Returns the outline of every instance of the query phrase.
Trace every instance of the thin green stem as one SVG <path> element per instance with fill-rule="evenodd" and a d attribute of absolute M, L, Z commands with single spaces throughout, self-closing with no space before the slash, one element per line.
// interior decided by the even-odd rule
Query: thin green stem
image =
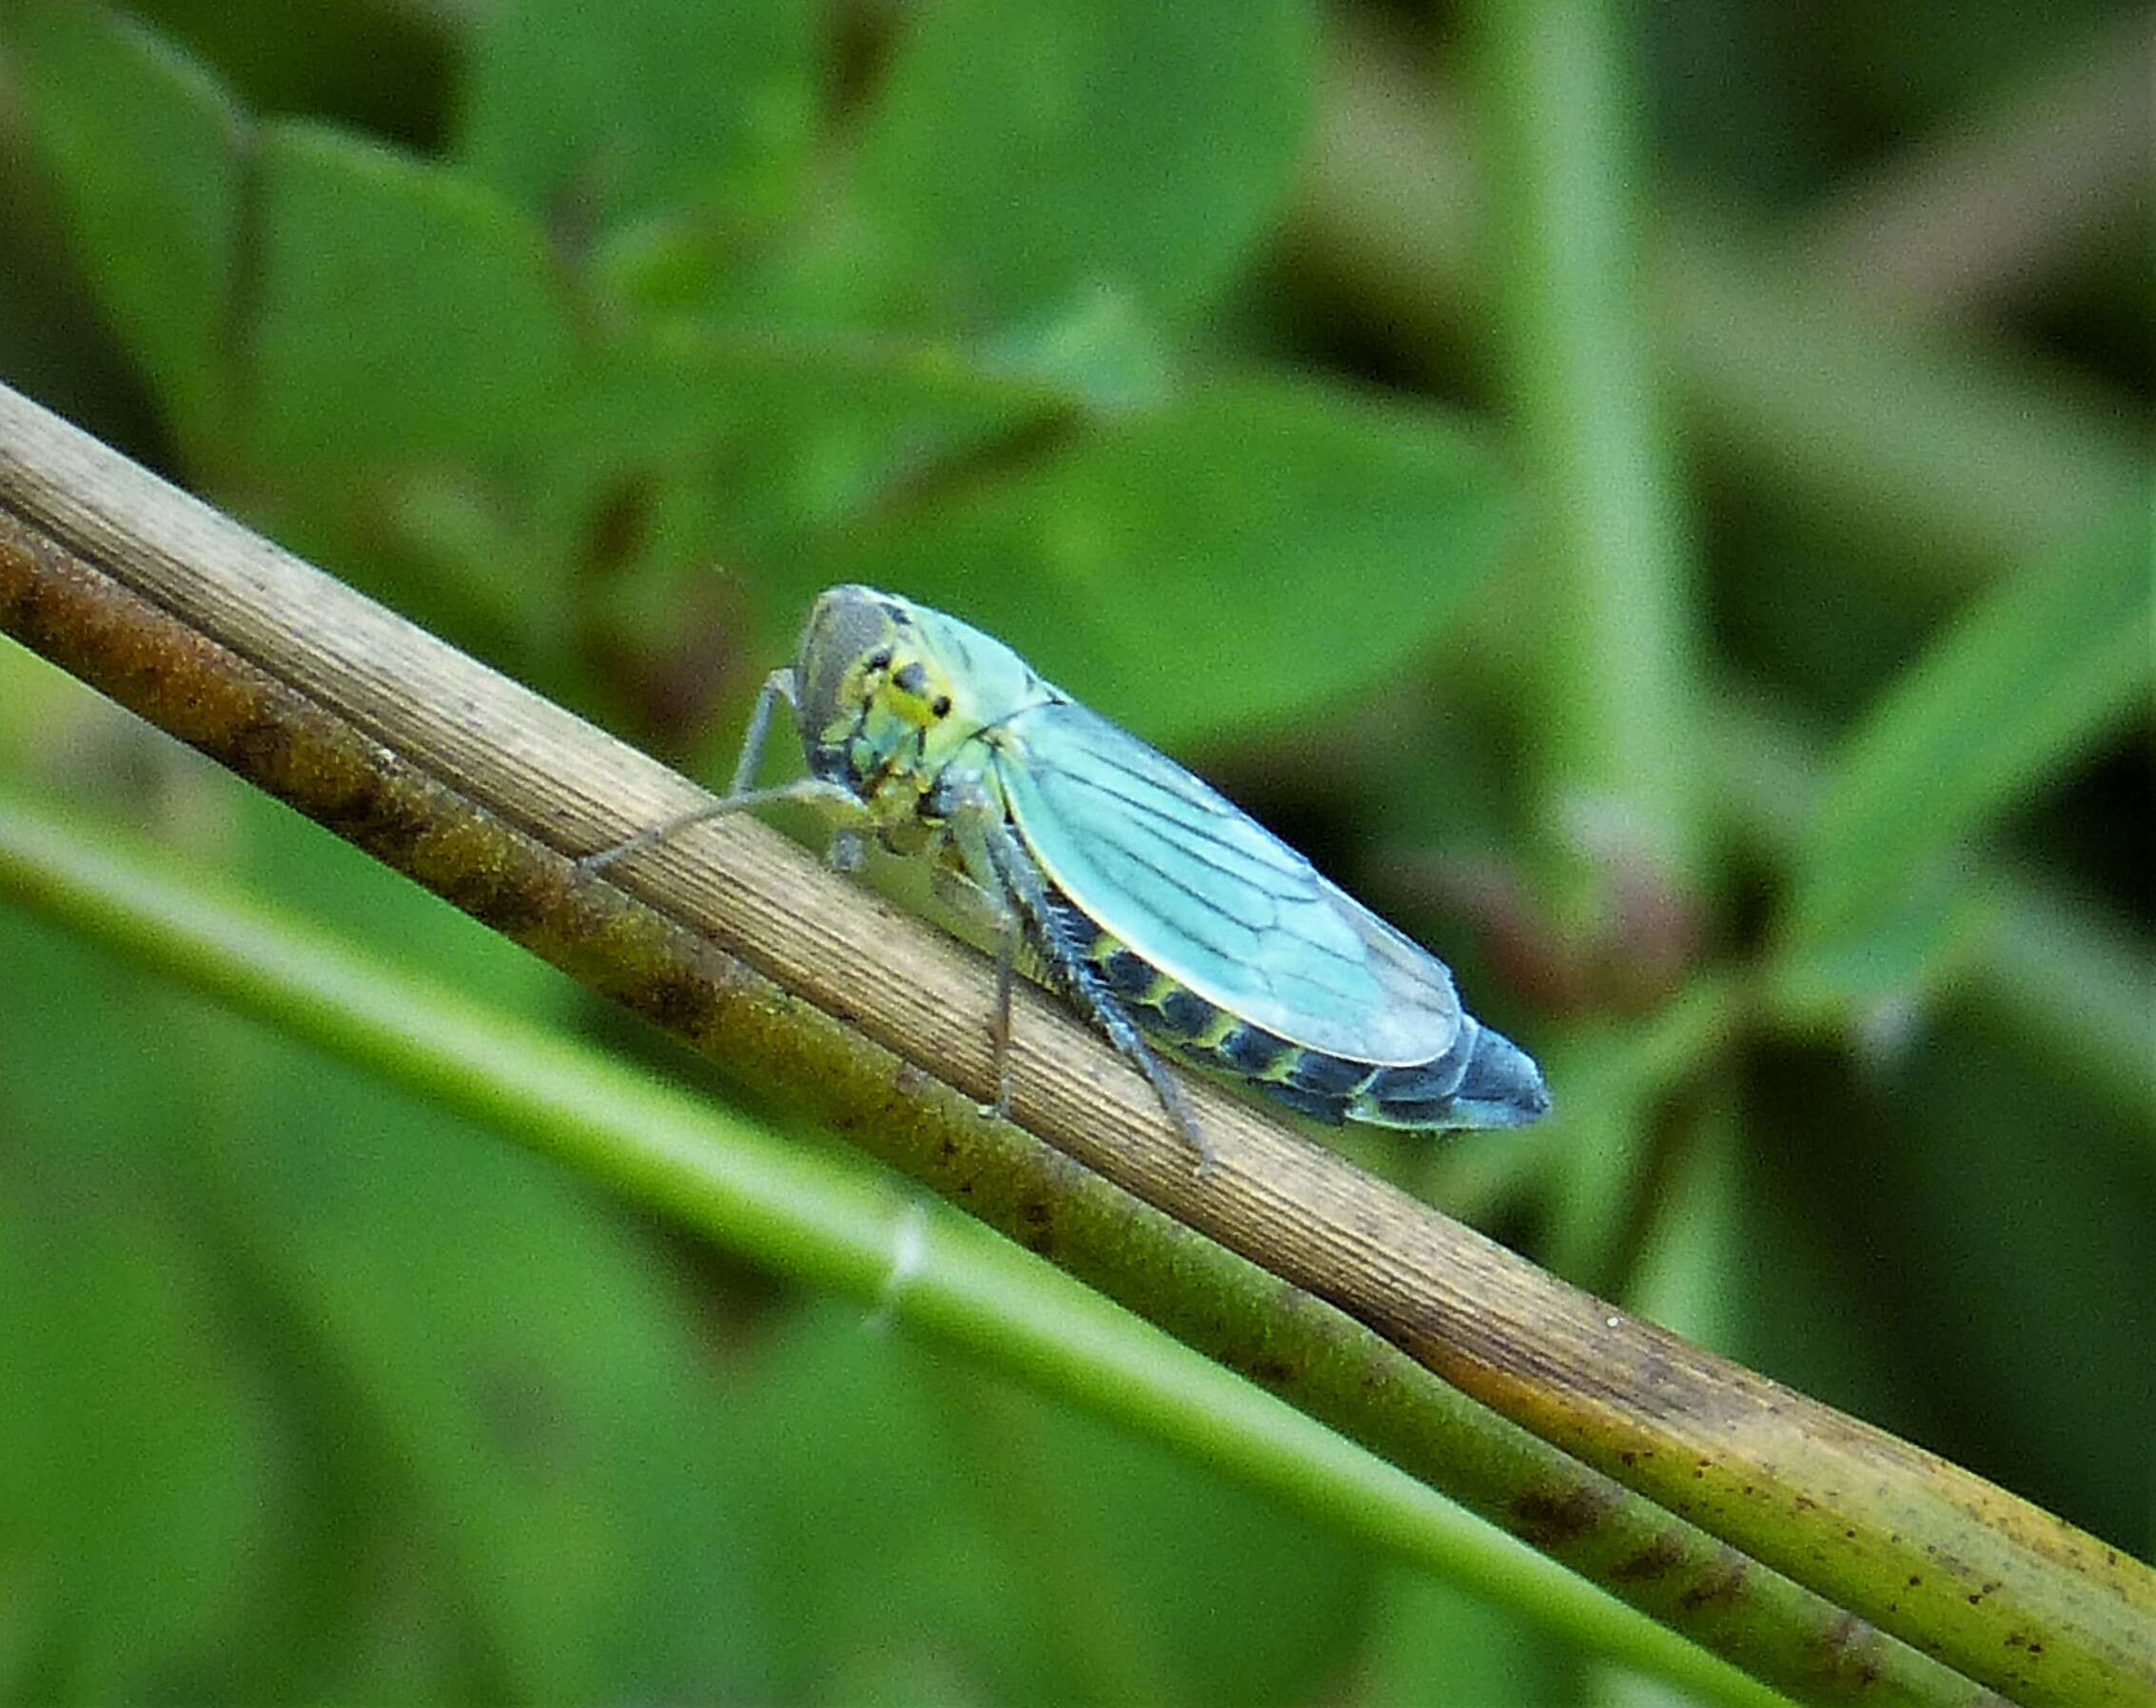
<path fill-rule="evenodd" d="M 1535 567 L 1542 622 L 1535 668 L 1545 793 L 1605 882 L 1613 856 L 1682 881 L 1699 854 L 1695 806 L 1693 571 L 1668 445 L 1645 287 L 1641 149 L 1627 116 L 1636 105 L 1615 8 L 1566 0 L 1494 0 L 1480 10 L 1480 126 L 1494 160 L 1488 229 L 1500 257 L 1488 301 L 1497 324 L 1499 375 L 1539 507 Z"/>
<path fill-rule="evenodd" d="M 272 913 L 248 897 L 7 792 L 0 792 L 0 893 L 170 977 L 485 1125 L 782 1274 L 851 1296 L 1249 1482 L 1362 1541 L 1521 1611 L 1585 1647 L 1718 1701 L 1754 1708 L 1785 1699 L 1203 1357 L 993 1233 L 860 1165 L 786 1144 L 750 1121 L 676 1091 L 592 1050 L 373 960 L 338 938 Z"/>

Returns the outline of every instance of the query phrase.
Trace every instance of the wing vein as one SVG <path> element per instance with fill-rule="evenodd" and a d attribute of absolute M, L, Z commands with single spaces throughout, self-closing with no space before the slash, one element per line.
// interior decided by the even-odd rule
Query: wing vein
<path fill-rule="evenodd" d="M 1027 708 L 1005 726 L 1010 739 L 993 760 L 1017 834 L 1049 878 L 1089 918 L 1209 1003 L 1281 1036 L 1352 1060 L 1399 1065 L 1436 1059 L 1457 1037 L 1460 1014 L 1449 975 L 1441 964 L 1320 876 L 1308 861 L 1168 758 L 1073 701 Z"/>

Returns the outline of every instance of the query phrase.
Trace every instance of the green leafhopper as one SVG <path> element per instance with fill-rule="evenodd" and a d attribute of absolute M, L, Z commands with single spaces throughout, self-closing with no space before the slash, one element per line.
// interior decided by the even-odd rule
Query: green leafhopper
<path fill-rule="evenodd" d="M 856 866 L 869 834 L 892 852 L 933 860 L 941 891 L 990 927 L 1000 947 L 995 1036 L 1000 1114 L 1009 1110 L 1009 1014 L 1013 967 L 1027 945 L 1050 981 L 1148 1078 L 1165 1109 L 1205 1161 L 1209 1154 L 1183 1095 L 1153 1048 L 1225 1073 L 1307 1116 L 1414 1129 L 1512 1128 L 1539 1119 L 1550 1102 L 1539 1069 L 1526 1053 L 1462 1010 L 1446 966 L 1318 874 L 1311 864 L 1195 775 L 1043 679 L 1009 647 L 955 618 L 864 586 L 827 589 L 808 616 L 794 665 L 773 672 L 759 697 L 727 796 L 584 859 L 596 869 L 702 819 L 784 799 L 813 804 L 837 821 L 833 864 Z M 792 707 L 811 775 L 774 789 L 752 788 L 777 704 Z"/>

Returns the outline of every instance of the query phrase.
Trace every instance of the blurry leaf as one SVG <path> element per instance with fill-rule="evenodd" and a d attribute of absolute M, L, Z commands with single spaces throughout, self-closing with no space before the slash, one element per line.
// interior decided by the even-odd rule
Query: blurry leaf
<path fill-rule="evenodd" d="M 0 1201 L 0 1368 L 7 1372 L 8 1403 L 0 1408 L 0 1555 L 11 1602 L 41 1640 L 22 1645 L 51 1670 L 0 1680 L 7 1700 L 145 1700 L 187 1694 L 222 1652 L 251 1632 L 250 1605 L 262 1576 L 275 1565 L 270 1538 L 284 1516 L 271 1502 L 268 1432 L 211 1311 L 190 1242 L 180 1235 L 169 1207 L 146 1202 L 127 1180 L 96 1164 L 56 1168 L 49 1153 L 32 1163 L 18 1155 Z"/>
<path fill-rule="evenodd" d="M 2156 1384 L 2146 1380 L 2156 1324 L 2156 1291 L 2142 1283 L 2156 1270 L 2156 1182 L 2146 1152 L 2092 1141 L 2109 1114 L 2087 1087 L 2035 1074 L 1950 1022 L 1919 1036 L 1892 1077 L 1893 1104 L 1879 1120 L 1849 1124 L 1839 1148 L 1870 1143 L 1884 1149 L 1874 1191 L 1848 1205 L 1852 1245 L 1863 1248 L 1861 1280 L 1898 1304 L 1891 1314 L 1911 1385 L 1938 1415 L 1927 1444 L 2146 1558 L 2156 1545 L 2156 1507 L 2148 1501 L 2149 1443 L 2156 1440 Z M 2156 1102 L 2145 1102 L 2137 1116 L 2144 1132 L 2156 1117 Z"/>
<path fill-rule="evenodd" d="M 285 0 L 125 0 L 125 10 L 215 69 L 242 106 L 256 114 L 313 114 L 417 146 L 440 128 L 451 38 L 472 10 L 465 0 L 308 0 L 303 29 L 291 27 L 297 15 Z"/>
<path fill-rule="evenodd" d="M 645 216 L 684 215 L 699 221 L 761 222 L 780 212 L 798 192 L 820 101 L 818 36 L 827 26 L 822 9 L 801 0 L 643 0 L 599 8 L 576 0 L 524 0 L 485 10 L 477 26 L 458 152 L 473 173 L 551 225 L 596 233 Z"/>
<path fill-rule="evenodd" d="M 265 1039 L 264 1120 L 250 1141 L 210 1146 L 205 1170 L 269 1314 L 329 1410 L 320 1427 L 348 1454 L 380 1456 L 374 1520 L 393 1523 L 467 1620 L 496 1693 L 548 1700 L 701 1696 L 736 1683 L 753 1649 L 739 1629 L 738 1480 L 710 1440 L 715 1399 L 684 1315 L 591 1195 L 555 1169 L 345 1070 Z"/>
<path fill-rule="evenodd" d="M 81 795 L 92 795 L 101 781 L 92 775 L 95 763 L 84 755 L 76 723 L 86 707 L 108 708 L 77 679 L 39 655 L 12 646 L 0 651 L 0 767 L 15 777 L 37 776 L 55 794 L 71 782 Z"/>
<path fill-rule="evenodd" d="M 2146 495 L 2059 558 L 2003 583 L 1980 599 L 1894 685 L 1844 744 L 1788 907 L 1788 935 L 1805 952 L 1863 952 L 1871 942 L 1909 935 L 1892 923 L 1913 888 L 1961 852 L 1989 820 L 2075 761 L 2088 743 L 2148 696 L 2151 668 L 2150 512 Z"/>
<path fill-rule="evenodd" d="M 728 578 L 751 589 L 757 632 L 742 638 L 755 678 L 787 656 L 810 599 L 830 579 L 813 544 L 822 535 L 852 528 L 910 491 L 1070 407 L 1067 397 L 1036 382 L 989 371 L 945 347 L 889 340 L 764 334 L 718 335 L 676 328 L 616 342 L 597 363 L 539 497 L 541 536 L 574 534 L 594 506 L 615 498 L 633 520 L 622 550 L 582 591 L 586 615 L 646 645 L 671 644 L 696 601 L 691 578 Z"/>
<path fill-rule="evenodd" d="M 2150 1289 L 2135 1281 L 2150 1272 L 2156 1186 L 2142 1156 L 2098 1137 L 2111 1117 L 2083 1086 L 2035 1073 L 1949 1016 L 1920 1033 L 1890 1070 L 1857 1075 L 1821 1050 L 1759 1061 L 1744 1167 L 1749 1200 L 1740 1262 L 1723 1272 L 1727 1309 L 1746 1327 L 1732 1352 L 1756 1367 L 1938 1452 L 2146 1558 L 2156 1538 L 2146 1493 L 2147 1443 L 2156 1434 L 2156 1387 L 2129 1373 L 2145 1369 L 2155 1319 Z"/>
<path fill-rule="evenodd" d="M 351 1679 L 351 1698 L 709 1699 L 756 1694 L 763 1632 L 744 1620 L 739 1513 L 758 1467 L 724 1457 L 704 1350 L 677 1300 L 590 1192 L 537 1160 L 200 1003 L 139 985 L 96 955 L 0 914 L 0 967 L 39 992 L 0 1031 L 0 1576 L 35 1621 L 33 1699 L 288 1699 L 316 1694 L 320 1668 Z"/>
<path fill-rule="evenodd" d="M 0 1033 L 0 1573 L 27 1677 L 0 1670 L 0 1700 L 124 1700 L 215 1697 L 225 1656 L 248 1649 L 256 1600 L 277 1565 L 276 1538 L 291 1515 L 273 1419 L 230 1323 L 207 1250 L 159 1160 L 173 1129 L 186 1130 L 186 1077 L 166 1047 L 172 1007 L 71 942 L 0 911 L 0 960 L 9 989 L 37 993 L 10 1007 Z"/>
<path fill-rule="evenodd" d="M 853 1306 L 833 1302 L 808 1306 L 768 1350 L 728 1416 L 731 1453 L 758 1467 L 755 1553 L 744 1568 L 790 1658 L 776 1698 L 800 1700 L 1168 1701 L 1200 1704 L 1306 1699 L 1338 1672 L 1358 1623 L 1366 1568 L 1350 1548 L 1247 1491 L 1223 1485 L 1171 1453 L 981 1374 L 950 1354 L 884 1330 Z"/>
<path fill-rule="evenodd" d="M 1740 1322 L 1725 1283 L 1745 1263 L 1743 1134 L 1734 1095 L 1726 1084 L 1715 1089 L 1711 1107 L 1695 1101 L 1694 1114 L 1665 1146 L 1638 1252 L 1622 1298 L 1632 1309 L 1706 1347 L 1727 1350 L 1739 1339 Z"/>
<path fill-rule="evenodd" d="M 1166 341 L 1146 322 L 1129 297 L 1104 286 L 1091 286 L 1039 321 L 1017 323 L 993 340 L 989 348 L 994 365 L 1067 387 L 1097 412 L 1126 409 L 1162 402 L 1169 391 L 1173 355 Z"/>
<path fill-rule="evenodd" d="M 782 545 L 794 535 L 859 524 L 864 512 L 955 461 L 992 446 L 1006 436 L 1070 407 L 1068 394 L 1034 380 L 996 372 L 948 347 L 899 341 L 761 334 L 711 335 L 683 330 L 621 341 L 608 350 L 603 371 L 584 393 L 577 431 L 563 448 L 564 459 L 624 464 L 707 484 L 723 495 L 737 539 L 758 547 Z"/>
<path fill-rule="evenodd" d="M 1577 1660 L 1516 1615 L 1421 1575 L 1396 1568 L 1378 1577 L 1370 1619 L 1371 1632 L 1360 1675 L 1362 1687 L 1353 1699 L 1388 1708 L 1527 1708 L 1579 1699 Z"/>
<path fill-rule="evenodd" d="M 953 1452 L 934 1394 L 909 1372 L 910 1349 L 868 1323 L 857 1306 L 827 1300 L 804 1307 L 762 1351 L 751 1381 L 733 1396 L 724 1425 L 724 1449 L 755 1473 L 743 1481 L 750 1503 L 750 1550 L 738 1564 L 753 1602 L 747 1624 L 771 1635 L 779 1670 L 771 1700 L 864 1700 L 860 1691 L 833 1689 L 837 1681 L 876 1678 L 887 1689 L 895 1672 L 974 1680 L 967 1700 L 1032 1700 L 1049 1685 L 1025 1600 L 999 1579 L 992 1539 L 983 1532 L 971 1468 Z"/>
<path fill-rule="evenodd" d="M 864 212 L 877 239 L 894 246 L 889 262 L 921 280 L 935 320 L 975 324 L 1037 311 L 1094 284 L 1127 291 L 1156 315 L 1183 316 L 1219 287 L 1262 236 L 1288 188 L 1311 99 L 1316 30 L 1303 0 L 1262 0 L 1239 7 L 1161 6 L 1150 0 L 951 0 L 911 10 L 863 128 L 857 177 Z"/>
<path fill-rule="evenodd" d="M 1909 1009 L 1968 968 L 1994 913 L 1988 900 L 1948 870 L 1928 869 L 1912 874 L 1908 889 L 1870 914 L 1862 929 L 1785 939 L 1768 958 L 1762 992 L 1780 1021 L 1797 1027 L 1845 1027 L 1853 1021 L 1860 1030 L 1899 1010 Z"/>
<path fill-rule="evenodd" d="M 1002 1429 L 978 1444 L 983 1463 L 1003 1463 L 1002 1442 L 1015 1442 L 1044 1483 L 1040 1496 L 1018 1510 L 1039 1513 L 1044 1526 L 1090 1548 L 1069 1563 L 1082 1585 L 1097 1565 L 1103 1581 L 1091 1593 L 1114 1604 L 1090 1629 L 1109 1639 L 1127 1630 L 1132 1649 L 1143 1634 L 1169 1690 L 1137 1697 L 1230 1708 L 1267 1699 L 1300 1702 L 1320 1700 L 1345 1665 L 1362 1627 L 1372 1564 L 1364 1552 L 1258 1494 L 1209 1476 L 1199 1463 L 998 1383 L 1004 1403 L 989 1415 Z M 1022 1563 L 1033 1527 L 1006 1523 L 1005 1547 Z M 1068 1600 L 1052 1580 L 1045 1588 Z"/>
<path fill-rule="evenodd" d="M 1551 1080 L 1567 1088 L 1548 1147 L 1551 1176 L 1545 1210 L 1547 1224 L 1538 1243 L 1538 1261 L 1575 1285 L 1612 1298 L 1624 1297 L 1626 1246 L 1653 1174 L 1656 1105 L 1646 1093 L 1667 1093 L 1667 1087 L 1628 1084 L 1592 1058 L 1611 1042 L 1591 1032 L 1585 1038 L 1561 1040 L 1550 1062 Z"/>
<path fill-rule="evenodd" d="M 261 269 L 251 333 L 257 451 L 300 469 L 342 471 L 374 459 L 415 462 L 443 455 L 483 458 L 527 454 L 535 434 L 553 428 L 563 402 L 574 349 L 569 312 L 537 226 L 492 192 L 452 171 L 318 126 L 284 124 L 265 128 L 259 159 Z"/>
<path fill-rule="evenodd" d="M 1031 461 L 940 501 L 927 498 L 881 529 L 833 541 L 821 579 L 879 584 L 949 612 L 1011 643 L 1051 680 L 1152 740 L 1174 741 L 1301 714 L 1395 670 L 1445 623 L 1494 562 L 1509 496 L 1500 466 L 1484 443 L 1445 418 L 1279 379 L 1253 378 L 1213 384 L 1047 448 Z"/>
<path fill-rule="evenodd" d="M 16 0 L 0 17 L 0 43 L 17 56 L 29 132 L 57 189 L 83 269 L 111 321 L 185 436 L 201 442 L 210 438 L 228 397 L 230 299 L 239 214 L 243 118 L 215 81 L 194 62 L 130 24 L 77 0 Z"/>

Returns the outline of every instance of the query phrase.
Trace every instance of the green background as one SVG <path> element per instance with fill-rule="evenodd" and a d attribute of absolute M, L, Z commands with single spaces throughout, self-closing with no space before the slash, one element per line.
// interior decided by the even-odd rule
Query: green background
<path fill-rule="evenodd" d="M 925 6 L 340 0 L 98 9 L 29 0 L 0 12 L 0 376 L 461 645 L 713 780 L 816 588 L 863 579 L 990 628 L 1076 695 L 1198 767 L 1453 963 L 1476 1009 L 1544 1058 L 1558 1111 L 1524 1135 L 1341 1143 L 1565 1274 L 2149 1554 L 2156 1143 L 2151 1024 L 2150 259 L 2146 102 L 2103 125 L 2128 8 L 1917 5 L 1782 14 L 1715 0 L 1607 11 L 1498 4 L 1405 21 L 1304 5 L 970 0 Z M 996 1374 L 640 1220 L 496 1139 L 0 905 L 0 1699 L 1543 1702 L 1606 1694 L 1608 1677 L 1535 1631 Z M 537 964 L 10 647 L 0 648 L 0 787 L 69 802 L 436 976 L 694 1078 L 694 1069 Z"/>

